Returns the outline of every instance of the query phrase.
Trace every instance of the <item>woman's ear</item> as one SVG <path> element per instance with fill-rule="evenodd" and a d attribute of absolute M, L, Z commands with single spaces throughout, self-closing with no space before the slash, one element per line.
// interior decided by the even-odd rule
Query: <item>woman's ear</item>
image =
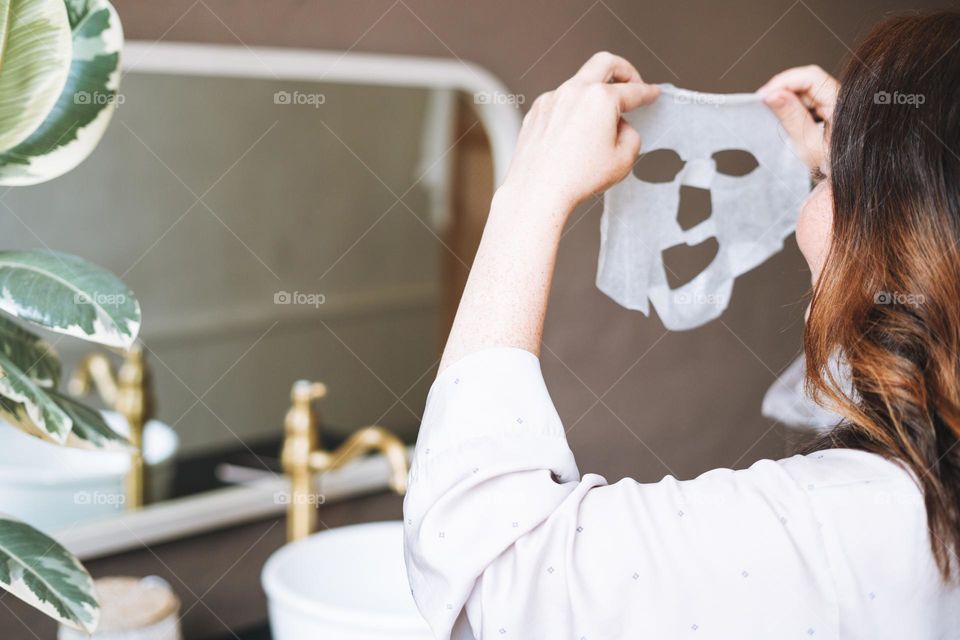
<path fill-rule="evenodd" d="M 796 229 L 796 238 L 798 246 L 806 261 L 811 272 L 811 282 L 815 285 L 819 278 L 831 243 L 833 219 L 833 203 L 832 190 L 828 181 L 824 180 L 811 191 L 801 206 Z"/>

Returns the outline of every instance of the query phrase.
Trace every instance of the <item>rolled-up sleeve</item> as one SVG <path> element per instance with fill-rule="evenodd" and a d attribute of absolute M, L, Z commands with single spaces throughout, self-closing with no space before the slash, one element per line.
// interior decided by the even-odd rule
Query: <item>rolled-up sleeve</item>
<path fill-rule="evenodd" d="M 838 606 L 812 503 L 787 465 L 765 460 L 744 471 L 716 470 L 684 483 L 671 477 L 650 485 L 627 480 L 609 486 L 602 476 L 588 474 L 581 478 L 559 417 L 544 383 L 537 356 L 517 348 L 494 348 L 471 354 L 443 371 L 430 390 L 404 504 L 406 561 L 413 597 L 437 638 L 666 638 L 699 631 L 694 637 L 836 637 Z M 757 606 L 778 599 L 789 608 Z"/>

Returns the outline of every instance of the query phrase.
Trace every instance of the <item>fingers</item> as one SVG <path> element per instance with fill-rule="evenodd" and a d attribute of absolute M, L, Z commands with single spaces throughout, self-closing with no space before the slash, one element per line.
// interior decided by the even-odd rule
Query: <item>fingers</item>
<path fill-rule="evenodd" d="M 814 65 L 789 68 L 779 73 L 774 76 L 757 91 L 762 93 L 779 89 L 783 89 L 799 93 L 811 91 L 831 81 L 836 82 L 828 73 L 818 66 Z"/>
<path fill-rule="evenodd" d="M 812 168 L 819 166 L 822 162 L 825 150 L 824 135 L 822 127 L 816 123 L 807 108 L 797 95 L 787 90 L 779 90 L 765 97 L 765 102 L 777 116 L 785 130 L 791 138 L 805 163 Z"/>
<path fill-rule="evenodd" d="M 611 81 L 618 82 L 633 82 L 641 80 L 640 75 L 633 65 L 623 58 L 607 52 L 600 52 L 593 55 L 571 79 L 575 81 L 587 83 L 592 82 L 606 83 Z"/>
<path fill-rule="evenodd" d="M 813 109 L 819 117 L 827 121 L 831 120 L 839 86 L 837 80 L 821 68 L 815 64 L 788 69 L 776 75 L 758 90 L 759 94 L 765 98 L 770 96 L 778 91 L 789 91 L 798 95 L 808 109 Z"/>
<path fill-rule="evenodd" d="M 591 84 L 599 84 L 605 87 L 604 93 L 612 93 L 621 114 L 654 101 L 659 95 L 660 89 L 654 85 L 650 85 L 643 82 L 637 70 L 625 59 L 607 52 L 600 52 L 591 57 L 567 84 L 573 86 Z"/>
<path fill-rule="evenodd" d="M 649 104 L 655 100 L 660 94 L 660 88 L 655 85 L 650 85 L 643 82 L 627 82 L 607 85 L 607 90 L 613 93 L 618 103 L 620 113 L 625 113 L 641 106 Z"/>
<path fill-rule="evenodd" d="M 622 157 L 628 166 L 632 166 L 639 153 L 641 145 L 641 139 L 638 132 L 624 120 L 620 119 L 618 125 L 616 146 Z"/>

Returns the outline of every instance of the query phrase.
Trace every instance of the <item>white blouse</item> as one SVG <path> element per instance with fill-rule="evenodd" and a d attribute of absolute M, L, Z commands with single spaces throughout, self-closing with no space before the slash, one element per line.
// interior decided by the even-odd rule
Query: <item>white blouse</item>
<path fill-rule="evenodd" d="M 829 639 L 846 638 L 916 640 L 960 637 L 960 589 L 943 585 L 931 553 L 923 499 L 911 476 L 897 465 L 870 453 L 836 449 L 778 461 L 762 460 L 744 470 L 717 469 L 685 482 L 669 476 L 651 485 L 624 479 L 611 486 L 598 474 L 580 476 L 561 423 L 543 381 L 538 359 L 527 351 L 499 346 L 472 354 L 448 367 L 436 380 L 429 394 L 404 506 L 406 560 L 413 597 L 437 638 L 570 639 Z"/>

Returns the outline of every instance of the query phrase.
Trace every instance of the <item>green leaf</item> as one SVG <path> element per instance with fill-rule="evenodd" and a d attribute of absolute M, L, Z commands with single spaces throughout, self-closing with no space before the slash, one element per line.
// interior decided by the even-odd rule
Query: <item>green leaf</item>
<path fill-rule="evenodd" d="M 34 184 L 54 178 L 74 168 L 92 152 L 104 133 L 118 102 L 120 53 L 123 43 L 122 27 L 115 10 L 107 0 L 66 0 L 66 10 L 72 35 L 73 56 L 63 90 L 47 116 L 30 135 L 19 144 L 0 155 L 0 184 L 14 186 Z"/>
<path fill-rule="evenodd" d="M 66 625 L 93 634 L 99 620 L 99 606 L 95 597 L 92 579 L 77 559 L 52 538 L 19 521 L 5 517 L 0 517 L 0 587 Z"/>
<path fill-rule="evenodd" d="M 45 119 L 62 93 L 71 64 L 72 50 L 68 17 L 63 0 L 0 0 L 0 150 L 6 151 L 25 140 Z"/>
<path fill-rule="evenodd" d="M 50 396 L 4 355 L 0 355 L 0 394 L 0 413 L 16 426 L 28 433 L 61 444 L 67 440 L 73 425 L 72 421 L 68 414 L 56 404 Z"/>
<path fill-rule="evenodd" d="M 72 419 L 73 427 L 65 443 L 69 447 L 106 450 L 108 449 L 132 451 L 132 445 L 127 439 L 110 428 L 101 413 L 71 398 L 56 391 L 51 390 L 47 393 L 65 413 Z"/>
<path fill-rule="evenodd" d="M 113 274 L 76 256 L 53 251 L 0 251 L 0 309 L 18 318 L 53 331 L 104 345 L 126 348 L 133 344 L 140 327 L 140 306 L 130 290 Z"/>
<path fill-rule="evenodd" d="M 61 372 L 61 366 L 58 356 L 48 343 L 35 334 L 20 326 L 0 313 L 0 353 L 4 354 L 10 361 L 39 385 L 48 388 L 55 388 L 59 383 Z"/>

